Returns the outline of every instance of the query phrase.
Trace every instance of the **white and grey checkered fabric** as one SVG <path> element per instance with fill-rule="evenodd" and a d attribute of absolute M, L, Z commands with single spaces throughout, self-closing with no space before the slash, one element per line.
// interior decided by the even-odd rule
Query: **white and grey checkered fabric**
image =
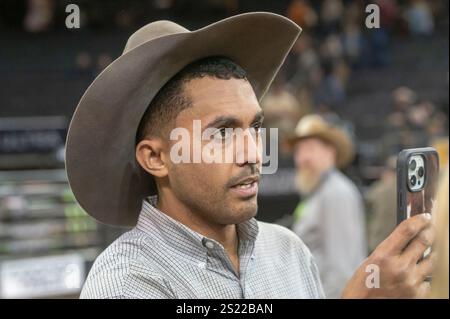
<path fill-rule="evenodd" d="M 156 196 L 144 201 L 137 226 L 121 236 L 104 251 L 96 260 L 89 274 L 82 291 L 80 298 L 233 298 L 324 298 L 323 292 L 317 268 L 310 252 L 298 237 L 289 230 L 281 226 L 260 222 L 253 219 L 238 225 L 240 274 L 234 271 L 231 262 L 222 245 L 216 241 L 203 236 L 171 218 L 154 207 Z"/>

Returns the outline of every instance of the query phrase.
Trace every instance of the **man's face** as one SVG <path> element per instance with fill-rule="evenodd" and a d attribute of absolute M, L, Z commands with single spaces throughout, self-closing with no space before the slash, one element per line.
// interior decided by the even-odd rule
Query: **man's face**
<path fill-rule="evenodd" d="M 248 129 L 254 128 L 258 131 L 262 123 L 262 112 L 251 85 L 247 81 L 236 79 L 223 80 L 210 77 L 206 77 L 198 79 L 193 79 L 184 85 L 184 92 L 191 100 L 192 106 L 180 112 L 175 121 L 175 127 L 187 129 L 190 133 L 191 145 L 191 159 L 193 158 L 194 144 L 201 145 L 203 150 L 205 145 L 213 143 L 217 150 L 221 149 L 224 154 L 231 151 L 234 160 L 227 162 L 223 161 L 206 164 L 203 160 L 199 163 L 168 163 L 168 179 L 171 190 L 178 200 L 184 204 L 192 213 L 199 214 L 204 219 L 212 223 L 223 225 L 240 223 L 255 216 L 257 211 L 257 196 L 259 176 L 261 168 L 261 142 L 257 134 L 252 135 Z M 206 128 L 211 132 L 215 132 L 210 140 L 202 140 L 198 134 L 194 134 L 193 120 L 200 120 L 202 134 Z M 238 147 L 234 135 L 226 133 L 225 128 L 240 128 L 244 130 L 245 142 Z M 171 141 L 172 146 L 177 141 Z"/>
<path fill-rule="evenodd" d="M 322 141 L 321 139 L 312 137 L 303 139 L 297 142 L 294 153 L 294 157 L 295 163 L 298 169 L 297 178 L 297 185 L 301 193 L 308 194 L 316 187 L 323 173 L 334 165 L 335 161 L 335 151 L 332 146 Z"/>

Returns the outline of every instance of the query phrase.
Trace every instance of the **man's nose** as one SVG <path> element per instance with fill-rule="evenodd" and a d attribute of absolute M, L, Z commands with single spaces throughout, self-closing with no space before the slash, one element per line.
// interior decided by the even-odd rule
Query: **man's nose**
<path fill-rule="evenodd" d="M 255 164 L 259 165 L 261 163 L 262 149 L 262 145 L 261 140 L 259 134 L 255 132 L 251 129 L 247 129 L 241 136 L 236 136 L 236 164 L 240 165 L 240 166 L 248 164 Z"/>

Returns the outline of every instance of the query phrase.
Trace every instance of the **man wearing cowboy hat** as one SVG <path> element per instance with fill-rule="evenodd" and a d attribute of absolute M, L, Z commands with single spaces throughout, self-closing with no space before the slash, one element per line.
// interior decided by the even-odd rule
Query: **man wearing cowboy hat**
<path fill-rule="evenodd" d="M 297 168 L 297 186 L 302 198 L 294 213 L 295 221 L 293 227 L 294 232 L 302 239 L 311 251 L 317 263 L 325 294 L 329 298 L 335 298 L 339 297 L 346 283 L 356 269 L 367 255 L 364 220 L 364 215 L 362 198 L 353 182 L 338 170 L 349 164 L 353 157 L 354 152 L 351 140 L 347 133 L 342 129 L 332 125 L 318 115 L 307 115 L 300 120 L 297 126 L 291 143 L 295 145 L 294 157 Z"/>
<path fill-rule="evenodd" d="M 74 114 L 69 130 L 66 152 L 66 166 L 70 185 L 80 205 L 92 216 L 101 222 L 119 226 L 134 226 L 131 230 L 120 237 L 98 257 L 89 274 L 82 292 L 81 298 L 319 298 L 323 295 L 317 268 L 310 252 L 296 235 L 283 227 L 256 221 L 258 180 L 261 167 L 261 145 L 257 136 L 263 118 L 259 102 L 300 33 L 300 28 L 289 19 L 270 13 L 248 13 L 229 18 L 192 32 L 170 21 L 153 22 L 136 31 L 128 40 L 123 54 L 100 74 L 84 94 Z M 176 163 L 172 160 L 171 148 L 175 142 L 169 138 L 175 128 L 182 128 L 191 133 L 196 120 L 201 121 L 202 129 L 213 129 L 217 144 L 226 149 L 231 146 L 239 159 L 230 163 Z M 397 233 L 379 253 L 382 269 L 411 237 L 430 225 L 424 218 L 416 218 L 402 227 L 413 232 Z M 370 296 L 375 293 L 364 288 L 365 271 L 361 269 L 349 283 L 347 297 Z M 390 286 L 400 276 L 386 267 L 387 288 L 390 293 L 418 292 L 406 280 L 404 285 Z M 226 128 L 243 128 L 248 143 L 240 148 L 229 142 Z M 249 154 L 256 150 L 258 155 L 250 160 Z M 388 291 L 380 289 L 377 293 L 383 295 Z M 202 144 L 194 135 L 193 142 Z"/>

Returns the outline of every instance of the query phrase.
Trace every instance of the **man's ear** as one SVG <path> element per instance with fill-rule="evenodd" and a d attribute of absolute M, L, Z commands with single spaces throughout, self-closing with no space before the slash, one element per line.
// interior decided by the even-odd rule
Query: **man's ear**
<path fill-rule="evenodd" d="M 152 175 L 156 177 L 163 177 L 167 176 L 168 172 L 163 151 L 163 143 L 161 139 L 155 138 L 150 139 L 144 139 L 138 143 L 135 149 L 135 153 L 136 159 L 142 168 L 146 171 Z"/>

